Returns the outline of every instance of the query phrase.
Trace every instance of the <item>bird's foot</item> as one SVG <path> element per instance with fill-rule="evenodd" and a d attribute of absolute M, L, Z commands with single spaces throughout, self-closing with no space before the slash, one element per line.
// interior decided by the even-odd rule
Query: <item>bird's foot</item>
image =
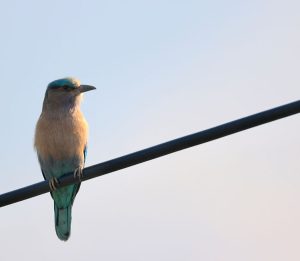
<path fill-rule="evenodd" d="M 57 178 L 55 177 L 49 180 L 49 187 L 51 192 L 55 191 L 56 190 L 58 185 L 59 185 L 59 182 Z"/>
<path fill-rule="evenodd" d="M 83 177 L 83 167 L 79 166 L 81 167 L 77 167 L 79 168 L 75 169 L 74 174 L 74 179 L 78 179 L 80 182 Z"/>

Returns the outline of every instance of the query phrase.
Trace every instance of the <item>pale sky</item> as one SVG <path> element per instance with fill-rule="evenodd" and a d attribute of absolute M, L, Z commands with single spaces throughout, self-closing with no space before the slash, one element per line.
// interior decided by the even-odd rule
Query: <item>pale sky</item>
<path fill-rule="evenodd" d="M 49 82 L 65 76 L 77 76 L 83 83 L 97 86 L 97 91 L 86 94 L 82 108 L 90 126 L 89 150 L 86 167 L 169 140 L 205 129 L 264 110 L 297 100 L 300 96 L 299 62 L 300 58 L 300 2 L 295 0 L 225 1 L 167 1 L 163 0 L 141 1 L 36 1 L 7 1 L 0 3 L 0 40 L 1 98 L 0 109 L 2 113 L 0 133 L 2 137 L 0 194 L 43 180 L 32 144 L 35 126 L 40 113 L 45 89 Z M 54 227 L 53 204 L 51 197 L 47 194 L 2 208 L 0 218 L 0 260 L 62 260 L 151 261 L 155 260 L 186 261 L 263 261 L 300 260 L 300 162 L 300 117 L 297 115 L 98 178 L 83 183 L 73 206 L 72 232 L 69 241 L 63 242 L 56 237 Z"/>

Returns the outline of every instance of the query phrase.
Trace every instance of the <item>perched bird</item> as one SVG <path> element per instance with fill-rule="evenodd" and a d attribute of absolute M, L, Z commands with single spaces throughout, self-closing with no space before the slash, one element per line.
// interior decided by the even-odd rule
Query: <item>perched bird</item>
<path fill-rule="evenodd" d="M 59 239 L 66 241 L 70 237 L 71 223 L 71 210 L 76 195 L 80 187 L 80 183 L 56 189 L 57 179 L 63 175 L 70 172 L 74 172 L 74 176 L 80 179 L 85 161 L 87 149 L 88 125 L 80 109 L 80 103 L 84 92 L 96 89 L 95 87 L 87 85 L 81 85 L 79 80 L 72 78 L 64 78 L 51 82 L 48 86 L 45 94 L 42 111 L 36 126 L 34 146 L 36 150 L 44 179 L 49 181 L 51 195 L 54 201 L 55 225 L 56 233 Z"/>

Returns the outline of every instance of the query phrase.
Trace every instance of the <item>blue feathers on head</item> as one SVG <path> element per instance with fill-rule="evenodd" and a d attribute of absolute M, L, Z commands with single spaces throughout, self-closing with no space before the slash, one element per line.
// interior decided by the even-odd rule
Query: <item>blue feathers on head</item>
<path fill-rule="evenodd" d="M 51 82 L 50 82 L 47 88 L 48 89 L 55 89 L 63 87 L 66 87 L 75 89 L 79 87 L 80 85 L 80 81 L 77 79 L 70 77 L 66 78 L 59 79 Z"/>

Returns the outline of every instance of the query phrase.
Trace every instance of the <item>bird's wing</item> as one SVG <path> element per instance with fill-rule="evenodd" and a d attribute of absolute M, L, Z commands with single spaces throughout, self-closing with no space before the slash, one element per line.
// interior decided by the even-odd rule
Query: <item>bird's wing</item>
<path fill-rule="evenodd" d="M 81 183 L 77 183 L 79 184 L 75 185 L 75 189 L 73 190 L 72 201 L 76 198 L 75 197 L 77 194 L 80 188 Z M 84 164 L 86 159 L 87 153 L 87 145 L 85 145 L 83 153 L 84 157 Z"/>
<path fill-rule="evenodd" d="M 46 180 L 46 177 L 44 172 L 42 168 L 41 170 L 44 180 Z"/>
<path fill-rule="evenodd" d="M 84 164 L 87 156 L 87 145 L 85 145 L 84 152 L 83 151 L 84 155 Z"/>

